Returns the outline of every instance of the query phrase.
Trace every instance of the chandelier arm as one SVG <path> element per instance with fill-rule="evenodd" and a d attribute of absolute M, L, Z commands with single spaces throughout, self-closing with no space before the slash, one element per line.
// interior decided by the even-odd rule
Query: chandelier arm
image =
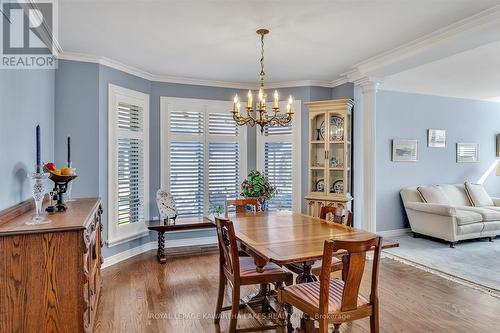
<path fill-rule="evenodd" d="M 265 75 L 264 68 L 264 34 L 261 34 L 261 57 L 260 62 L 261 66 L 261 70 L 260 74 L 262 83 L 263 86 L 264 77 Z"/>

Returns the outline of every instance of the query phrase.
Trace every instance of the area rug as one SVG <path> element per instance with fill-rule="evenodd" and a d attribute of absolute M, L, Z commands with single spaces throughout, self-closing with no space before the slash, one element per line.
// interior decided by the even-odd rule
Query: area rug
<path fill-rule="evenodd" d="M 500 237 L 497 237 L 494 242 L 490 242 L 486 239 L 462 241 L 457 244 L 454 248 L 450 248 L 448 244 L 437 240 L 422 238 L 414 238 L 410 235 L 403 235 L 405 236 L 391 237 L 401 243 L 398 248 L 389 249 L 384 251 L 387 257 L 403 262 L 442 276 L 455 281 L 489 293 L 496 297 L 500 297 Z"/>

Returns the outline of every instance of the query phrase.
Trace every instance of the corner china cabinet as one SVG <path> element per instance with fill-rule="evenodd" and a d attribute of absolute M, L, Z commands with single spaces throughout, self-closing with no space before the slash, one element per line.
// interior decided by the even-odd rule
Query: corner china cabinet
<path fill-rule="evenodd" d="M 309 110 L 309 139 L 308 180 L 309 192 L 306 197 L 308 210 L 308 215 L 318 217 L 322 206 L 334 206 L 351 210 L 351 185 L 352 173 L 351 169 L 352 155 L 352 111 L 354 103 L 351 99 L 339 99 L 337 100 L 328 100 L 305 103 Z"/>

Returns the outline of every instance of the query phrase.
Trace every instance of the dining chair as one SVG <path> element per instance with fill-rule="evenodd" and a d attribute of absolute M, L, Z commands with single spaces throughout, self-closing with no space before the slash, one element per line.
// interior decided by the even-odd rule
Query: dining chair
<path fill-rule="evenodd" d="M 265 266 L 263 273 L 257 273 L 253 258 L 249 257 L 240 258 L 238 254 L 238 249 L 233 224 L 230 220 L 215 217 L 219 248 L 219 265 L 219 287 L 218 296 L 215 314 L 215 324 L 219 324 L 221 312 L 231 310 L 231 314 L 229 328 L 230 333 L 241 331 L 247 332 L 276 329 L 278 325 L 270 326 L 264 326 L 237 330 L 237 318 L 240 306 L 240 286 L 275 283 L 288 286 L 293 285 L 293 277 L 291 273 L 284 270 L 275 264 L 270 263 Z M 228 280 L 232 286 L 232 306 L 223 307 L 225 288 Z"/>
<path fill-rule="evenodd" d="M 334 324 L 337 333 L 341 323 L 349 322 L 370 316 L 370 333 L 376 333 L 380 331 L 379 324 L 378 277 L 382 239 L 379 235 L 365 240 L 360 241 L 348 240 L 326 240 L 324 244 L 323 259 L 323 267 L 320 282 L 310 282 L 278 289 L 279 314 L 282 321 L 284 317 L 284 304 L 290 305 L 295 307 L 311 318 L 319 322 L 319 333 L 328 333 L 328 323 Z M 374 254 L 371 278 L 371 292 L 369 300 L 358 294 L 363 275 L 366 259 L 366 252 L 370 250 L 374 247 Z M 340 251 L 346 251 L 344 270 L 346 271 L 344 280 L 336 279 L 330 279 L 329 265 L 334 253 Z M 283 322 L 278 328 L 278 332 L 283 332 Z"/>
<path fill-rule="evenodd" d="M 348 210 L 343 209 L 331 206 L 322 206 L 320 212 L 320 219 L 326 220 L 330 222 L 342 224 L 352 228 L 352 212 Z M 295 263 L 293 264 L 285 265 L 286 268 L 297 274 L 303 274 L 305 269 L 308 269 L 305 264 Z M 342 270 L 343 265 L 342 258 L 334 256 L 331 263 L 330 272 L 334 272 Z M 322 261 L 317 261 L 312 265 L 310 269 L 312 274 L 316 276 L 320 276 L 322 267 Z"/>
<path fill-rule="evenodd" d="M 320 218 L 327 221 L 337 223 L 343 224 L 349 227 L 353 227 L 353 221 L 352 212 L 348 210 L 332 206 L 322 206 L 320 212 Z"/>
<path fill-rule="evenodd" d="M 352 212 L 348 210 L 336 207 L 330 206 L 322 206 L 320 212 L 320 219 L 326 220 L 330 222 L 342 224 L 352 228 L 353 221 L 352 216 Z M 342 257 L 338 257 L 334 256 L 332 259 L 332 263 L 330 271 L 333 272 L 342 270 L 343 265 L 342 261 Z M 311 268 L 311 273 L 317 276 L 321 276 L 322 264 L 322 260 L 314 264 Z"/>
<path fill-rule="evenodd" d="M 242 213 L 246 213 L 247 211 L 247 206 L 253 206 L 254 211 L 257 212 L 259 211 L 259 202 L 257 198 L 246 198 L 244 199 L 243 199 L 226 200 L 225 205 L 225 217 L 229 216 L 228 215 L 228 207 L 233 206 L 235 206 L 236 210 L 236 214 Z"/>

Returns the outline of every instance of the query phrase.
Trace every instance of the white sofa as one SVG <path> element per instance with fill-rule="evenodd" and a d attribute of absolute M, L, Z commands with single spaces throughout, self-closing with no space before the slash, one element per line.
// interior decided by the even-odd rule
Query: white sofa
<path fill-rule="evenodd" d="M 481 185 L 466 183 L 464 184 L 445 184 L 426 186 L 417 186 L 404 188 L 400 193 L 414 237 L 420 234 L 442 239 L 449 242 L 452 248 L 459 240 L 488 237 L 490 241 L 500 233 L 500 198 L 490 198 Z"/>

